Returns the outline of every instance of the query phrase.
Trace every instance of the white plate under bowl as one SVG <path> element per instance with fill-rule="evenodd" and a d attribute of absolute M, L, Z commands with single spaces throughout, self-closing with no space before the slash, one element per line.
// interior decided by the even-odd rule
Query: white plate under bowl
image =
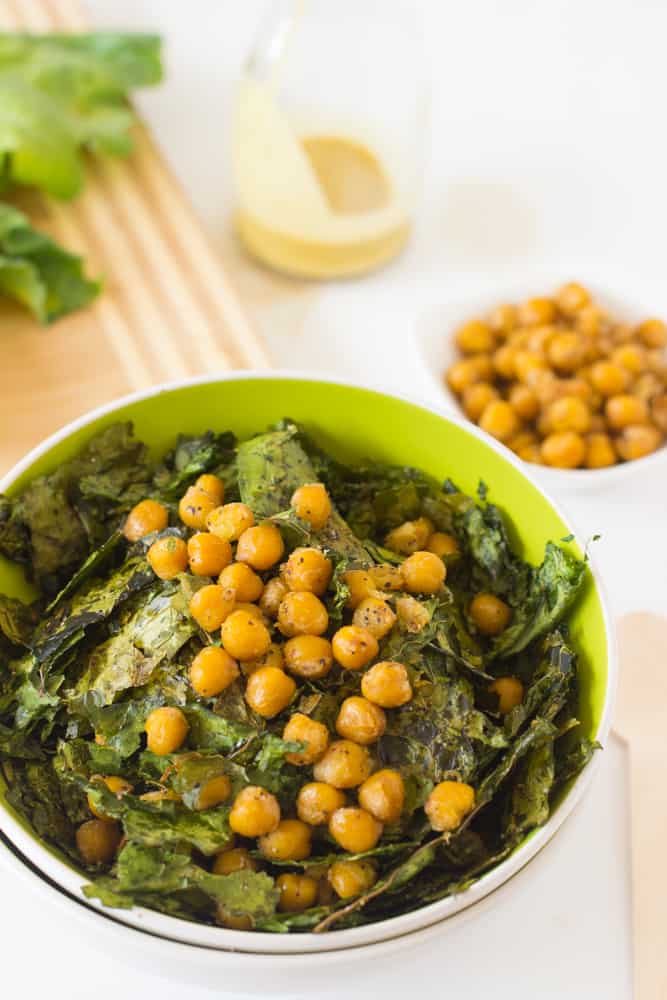
<path fill-rule="evenodd" d="M 469 319 L 486 316 L 497 304 L 508 302 L 517 303 L 531 297 L 553 294 L 568 278 L 554 279 L 553 275 L 488 285 L 482 291 L 425 308 L 418 317 L 415 329 L 416 348 L 426 376 L 431 398 L 450 412 L 467 419 L 457 398 L 445 381 L 444 374 L 453 363 L 461 357 L 454 342 L 455 331 Z M 637 460 L 598 470 L 579 469 L 563 470 L 527 463 L 528 470 L 547 488 L 561 494 L 571 491 L 592 491 L 605 488 L 643 474 L 661 464 L 667 469 L 667 444 L 652 454 Z M 582 279 L 582 283 L 590 290 L 594 299 L 620 321 L 635 323 L 665 311 L 647 292 L 625 296 L 616 295 L 600 285 Z"/>
<path fill-rule="evenodd" d="M 258 956 L 291 956 L 297 968 L 299 960 L 308 955 L 309 965 L 321 958 L 323 969 L 329 968 L 333 955 L 400 939 L 438 925 L 444 930 L 452 917 L 480 902 L 518 873 L 551 839 L 585 792 L 595 770 L 595 760 L 576 779 L 544 825 L 527 838 L 512 855 L 463 892 L 400 916 L 370 924 L 323 934 L 278 934 L 237 931 L 198 924 L 139 907 L 108 910 L 98 900 L 87 900 L 82 893 L 82 876 L 42 842 L 0 796 L 0 831 L 17 851 L 43 875 L 71 897 L 69 906 L 95 911 L 121 925 L 127 934 L 140 930 L 164 939 L 218 952 L 221 972 L 225 967 L 225 955 L 234 954 L 234 969 L 245 955 L 250 976 Z M 242 372 L 188 379 L 125 397 L 89 413 L 65 427 L 33 450 L 0 483 L 0 493 L 7 490 L 16 479 L 59 442 L 98 419 L 134 402 L 191 385 L 239 380 L 256 383 L 264 379 L 322 381 L 306 373 L 278 372 Z M 608 662 L 605 698 L 596 737 L 604 745 L 609 732 L 617 678 L 617 664 L 614 634 L 604 590 L 594 559 L 588 561 L 603 610 Z M 544 494 L 530 467 L 466 420 L 448 413 L 442 407 L 424 405 L 394 394 L 386 394 L 413 404 L 465 429 L 468 433 L 482 440 L 537 488 L 574 534 L 574 529 L 558 504 Z M 346 381 L 329 379 L 330 383 L 362 388 Z"/>

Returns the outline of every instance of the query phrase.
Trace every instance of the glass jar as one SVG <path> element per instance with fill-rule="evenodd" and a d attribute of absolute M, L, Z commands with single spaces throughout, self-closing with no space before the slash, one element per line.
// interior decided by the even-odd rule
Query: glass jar
<path fill-rule="evenodd" d="M 254 258 L 279 271 L 306 278 L 335 278 L 361 274 L 383 264 L 399 253 L 408 238 L 421 171 L 427 114 L 419 32 L 409 8 L 366 0 L 362 3 L 340 3 L 335 0 L 280 0 L 274 2 L 248 59 L 238 88 L 233 135 L 233 155 L 237 194 L 236 227 L 242 243 Z"/>

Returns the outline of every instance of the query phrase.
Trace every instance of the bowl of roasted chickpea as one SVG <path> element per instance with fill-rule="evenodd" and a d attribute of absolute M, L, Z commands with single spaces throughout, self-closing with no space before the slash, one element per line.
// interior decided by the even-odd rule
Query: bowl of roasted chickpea
<path fill-rule="evenodd" d="M 616 669 L 613 633 L 597 569 L 529 466 L 463 417 L 368 388 L 289 373 L 239 373 L 164 386 L 120 400 L 77 420 L 36 448 L 0 482 L 0 832 L 15 854 L 92 918 L 219 954 L 220 970 L 279 972 L 350 950 L 362 953 L 462 918 L 524 868 L 555 834 L 585 791 L 610 727 Z M 55 517 L 63 545 L 45 545 L 39 532 L 62 506 L 71 518 Z"/>
<path fill-rule="evenodd" d="M 449 405 L 534 467 L 543 482 L 565 488 L 596 488 L 664 460 L 667 429 L 667 323 L 641 307 L 633 307 L 605 292 L 572 280 L 542 293 L 546 283 L 538 281 L 433 309 L 423 316 L 418 332 L 419 347 L 434 389 Z"/>

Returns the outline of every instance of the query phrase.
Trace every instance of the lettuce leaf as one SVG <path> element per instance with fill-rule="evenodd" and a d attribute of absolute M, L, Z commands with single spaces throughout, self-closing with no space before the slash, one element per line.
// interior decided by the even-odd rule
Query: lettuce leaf
<path fill-rule="evenodd" d="M 11 206 L 0 202 L 0 294 L 13 299 L 30 310 L 41 323 L 49 323 L 70 312 L 89 304 L 100 292 L 101 282 L 85 278 L 81 258 L 67 251 L 47 235 L 32 228 L 26 216 Z M 7 94 L 2 93 L 0 75 L 0 113 Z"/>
<path fill-rule="evenodd" d="M 83 183 L 82 150 L 126 156 L 132 148 L 131 132 L 134 116 L 127 102 L 129 91 L 136 87 L 156 84 L 162 79 L 160 40 L 156 36 L 106 33 L 37 35 L 0 33 L 0 161 L 3 165 L 3 185 L 27 185 L 37 187 L 56 197 L 71 198 L 79 192 Z"/>

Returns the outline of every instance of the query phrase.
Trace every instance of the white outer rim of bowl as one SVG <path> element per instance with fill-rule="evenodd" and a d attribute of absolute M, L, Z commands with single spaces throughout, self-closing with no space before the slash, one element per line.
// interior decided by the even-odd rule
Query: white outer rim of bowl
<path fill-rule="evenodd" d="M 423 316 L 446 308 L 451 309 L 468 304 L 473 305 L 474 300 L 519 298 L 526 294 L 526 280 L 538 286 L 558 286 L 558 282 L 540 272 L 520 282 L 495 283 L 486 285 L 481 294 L 472 293 L 459 295 L 454 299 L 432 303 L 422 310 L 413 327 L 412 335 L 423 374 L 427 376 L 435 397 L 441 397 L 443 408 L 472 426 L 477 426 L 467 418 L 459 402 L 439 373 L 434 371 L 425 351 L 420 329 Z M 605 488 L 627 480 L 630 474 L 662 464 L 667 464 L 667 440 L 654 452 L 641 458 L 600 469 L 560 469 L 528 463 L 521 463 L 530 468 L 533 475 L 549 488 L 588 492 L 598 487 Z M 608 294 L 601 283 L 594 279 L 583 281 L 587 288 L 593 288 L 597 295 L 601 289 L 603 295 Z M 511 451 L 502 444 L 503 451 Z"/>
<path fill-rule="evenodd" d="M 589 784 L 598 762 L 594 759 L 576 779 L 574 785 L 544 826 L 535 831 L 513 854 L 458 896 L 449 897 L 398 917 L 324 935 L 279 935 L 262 932 L 242 932 L 196 924 L 139 907 L 126 911 L 114 910 L 114 919 L 126 925 L 183 943 L 221 951 L 243 952 L 250 956 L 337 952 L 402 937 L 446 920 L 475 904 L 508 880 L 529 862 L 554 835 L 581 798 Z M 320 378 L 312 373 L 280 369 L 265 371 L 239 371 L 193 377 L 162 384 L 123 397 L 88 412 L 65 426 L 34 448 L 0 480 L 0 493 L 4 491 L 38 459 L 79 429 L 127 405 L 190 386 L 229 381 L 249 381 L 281 379 L 332 384 L 392 397 L 427 411 L 456 425 L 494 450 L 536 488 L 574 534 L 570 519 L 560 506 L 547 495 L 537 477 L 511 452 L 467 420 L 429 402 L 424 404 L 405 395 L 337 378 Z M 0 809 L 0 829 L 11 843 L 36 867 L 91 909 L 105 912 L 101 903 L 85 899 L 81 891 L 80 876 L 23 829 L 21 825 L 4 807 Z M 605 700 L 596 737 L 603 744 L 610 731 L 618 671 L 615 638 L 606 592 L 594 559 L 589 556 L 589 567 L 601 600 L 608 655 Z"/>

